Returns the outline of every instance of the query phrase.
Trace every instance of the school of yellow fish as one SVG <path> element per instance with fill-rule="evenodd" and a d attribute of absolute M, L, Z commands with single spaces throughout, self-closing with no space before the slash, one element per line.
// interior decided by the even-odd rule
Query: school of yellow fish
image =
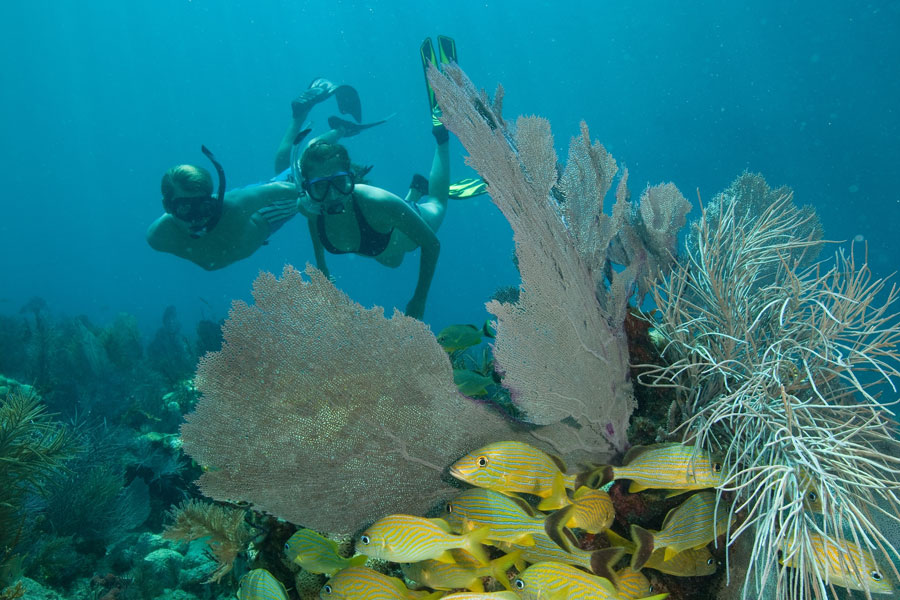
<path fill-rule="evenodd" d="M 287 558 L 309 572 L 331 576 L 318 595 L 323 600 L 437 600 L 662 600 L 667 594 L 655 593 L 641 570 L 648 567 L 674 576 L 702 576 L 714 573 L 717 565 L 707 546 L 733 524 L 728 506 L 723 505 L 712 490 L 723 483 L 722 466 L 709 456 L 689 446 L 673 443 L 633 448 L 620 467 L 598 466 L 576 477 L 567 473 L 563 461 L 525 443 L 509 441 L 491 444 L 468 454 L 449 467 L 453 477 L 477 487 L 461 491 L 447 503 L 442 519 L 399 514 L 388 515 L 378 520 L 355 539 L 356 557 L 341 557 L 336 543 L 308 529 L 300 529 L 284 544 Z M 615 479 L 629 479 L 632 493 L 647 489 L 668 490 L 671 497 L 700 489 L 668 513 L 659 532 L 632 525 L 630 541 L 610 530 L 615 516 L 612 500 L 600 487 Z M 857 546 L 841 546 L 821 536 L 811 542 L 820 571 L 835 585 L 861 590 L 865 582 L 871 593 L 893 594 L 893 589 L 872 555 Z M 238 594 L 239 600 L 288 600 L 283 585 L 264 569 L 255 569 L 243 577 Z M 580 549 L 575 531 L 605 534 L 612 547 L 591 552 Z M 398 563 L 406 579 L 417 589 L 410 588 L 405 581 L 363 566 L 370 557 Z M 493 577 L 506 591 L 485 592 L 484 577 Z M 630 564 L 614 572 L 613 568 L 625 553 L 631 555 Z M 505 553 L 491 560 L 484 546 L 492 546 Z M 784 564 L 792 567 L 792 549 L 786 544 Z M 537 507 L 518 494 L 538 497 Z M 511 581 L 506 573 L 514 566 L 517 572 Z"/>

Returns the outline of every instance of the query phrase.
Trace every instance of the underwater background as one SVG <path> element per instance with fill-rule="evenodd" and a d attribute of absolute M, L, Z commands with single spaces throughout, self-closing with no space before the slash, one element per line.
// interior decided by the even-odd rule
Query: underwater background
<path fill-rule="evenodd" d="M 256 274 L 314 261 L 304 219 L 291 220 L 252 256 L 213 273 L 147 246 L 145 231 L 162 212 L 159 183 L 165 169 L 184 162 L 209 167 L 199 148 L 206 144 L 224 165 L 230 189 L 271 178 L 273 155 L 290 116 L 290 102 L 317 76 L 352 85 L 361 94 L 364 122 L 395 115 L 387 123 L 344 141 L 355 162 L 374 165 L 370 182 L 403 196 L 413 173 L 427 173 L 434 148 L 418 47 L 425 36 L 449 35 L 458 43 L 460 64 L 472 81 L 492 94 L 498 82 L 505 86 L 505 117 L 536 114 L 550 119 L 561 158 L 581 122 L 629 171 L 631 190 L 671 180 L 691 202 L 710 199 L 744 171 L 760 172 L 773 188 L 787 184 L 798 202 L 816 207 L 828 240 L 865 241 L 875 277 L 888 276 L 900 265 L 896 236 L 900 205 L 896 174 L 900 163 L 900 2 L 631 2 L 460 1 L 305 2 L 184 0 L 79 2 L 40 0 L 0 5 L 0 211 L 0 389 L 33 383 L 55 413 L 87 432 L 71 476 L 31 508 L 44 519 L 15 539 L 31 551 L 24 564 L 29 576 L 65 597 L 114 599 L 118 583 L 101 579 L 116 569 L 95 567 L 108 554 L 144 556 L 163 548 L 146 537 L 161 532 L 165 513 L 188 495 L 199 472 L 177 450 L 177 427 L 197 396 L 187 382 L 198 356 L 219 346 L 217 327 L 234 299 L 248 300 Z M 452 201 L 438 235 L 442 250 L 423 319 L 435 333 L 452 324 L 482 324 L 489 315 L 483 305 L 499 287 L 519 285 L 510 226 L 488 197 Z M 416 282 L 417 258 L 391 270 L 359 256 L 327 256 L 336 285 L 363 306 L 403 307 Z M 22 335 L 41 334 L 41 321 L 54 324 L 58 355 L 24 357 Z M 199 573 L 184 598 L 234 595 L 232 590 L 200 585 L 210 569 L 200 550 L 191 566 Z M 98 364 L 70 349 L 99 339 L 112 364 Z M 464 149 L 451 138 L 452 180 L 475 174 L 463 163 Z M 72 522 L 64 499 L 88 488 L 81 503 L 95 508 Z M 312 110 L 314 133 L 324 132 L 333 102 Z M 130 583 L 130 597 L 154 598 L 161 588 Z"/>

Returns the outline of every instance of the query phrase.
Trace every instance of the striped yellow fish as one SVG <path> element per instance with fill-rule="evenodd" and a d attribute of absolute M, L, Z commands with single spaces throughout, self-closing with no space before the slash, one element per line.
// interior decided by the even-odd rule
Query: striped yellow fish
<path fill-rule="evenodd" d="M 237 593 L 238 600 L 288 600 L 288 596 L 284 587 L 271 573 L 264 569 L 253 569 L 243 576 L 240 581 Z"/>
<path fill-rule="evenodd" d="M 509 591 L 501 591 L 503 592 L 481 593 L 468 592 L 454 593 L 442 597 L 442 600 L 521 600 L 520 596 L 513 592 Z"/>
<path fill-rule="evenodd" d="M 503 592 L 481 593 L 468 592 L 454 593 L 442 597 L 442 600 L 521 600 L 520 596 L 513 592 L 509 591 L 501 591 Z"/>
<path fill-rule="evenodd" d="M 486 565 L 480 564 L 475 558 L 460 550 L 451 551 L 456 563 L 444 563 L 433 560 L 429 560 L 401 565 L 401 569 L 407 578 L 423 586 L 438 590 L 466 589 L 475 592 L 484 592 L 482 577 L 492 577 L 509 589 L 509 582 L 506 573 L 519 559 L 520 552 L 516 551 L 503 555 Z"/>
<path fill-rule="evenodd" d="M 652 594 L 653 588 L 649 581 L 640 571 L 636 571 L 630 568 L 630 566 L 625 566 L 616 573 L 616 578 L 615 585 L 621 599 L 624 600 L 636 600 L 640 598 L 644 598 Z"/>
<path fill-rule="evenodd" d="M 472 488 L 457 494 L 445 507 L 444 519 L 452 525 L 456 530 L 465 532 L 481 527 L 490 527 L 489 540 L 513 543 L 524 545 L 534 545 L 533 535 L 545 533 L 545 524 L 546 516 L 537 512 L 524 499 L 514 496 L 506 495 L 496 491 L 482 488 Z M 567 550 L 567 545 L 564 540 L 560 545 Z M 556 540 L 557 534 L 554 530 L 552 539 Z"/>
<path fill-rule="evenodd" d="M 577 547 L 574 535 L 571 541 L 572 547 L 571 551 L 567 552 L 545 534 L 536 534 L 533 538 L 535 543 L 531 546 L 526 546 L 501 542 L 497 546 L 506 552 L 521 552 L 521 559 L 514 564 L 520 572 L 525 569 L 526 563 L 531 564 L 543 562 L 557 562 L 579 567 L 590 571 L 599 576 L 614 581 L 615 577 L 610 567 L 622 556 L 622 548 L 606 548 L 590 552 L 585 551 Z"/>
<path fill-rule="evenodd" d="M 720 486 L 724 480 L 722 464 L 716 461 L 707 453 L 699 449 L 678 443 L 668 443 L 648 446 L 636 446 L 627 453 L 623 460 L 623 467 L 604 465 L 578 477 L 580 482 L 584 482 L 591 487 L 598 488 L 613 480 L 630 479 L 629 493 L 634 493 L 647 489 L 671 489 L 670 497 L 689 491 Z"/>
<path fill-rule="evenodd" d="M 541 510 L 554 510 L 569 504 L 565 488 L 574 489 L 574 476 L 566 476 L 566 466 L 559 458 L 549 455 L 525 442 L 505 441 L 491 444 L 468 454 L 459 460 L 450 467 L 450 475 L 478 487 L 494 490 L 503 493 L 526 493 L 538 496 L 543 499 L 537 507 Z"/>
<path fill-rule="evenodd" d="M 620 600 L 620 594 L 608 579 L 589 574 L 575 567 L 561 563 L 549 562 L 542 562 L 533 565 L 524 570 L 514 582 L 513 587 L 523 600 Z M 669 595 L 664 593 L 653 596 L 643 596 L 641 600 L 661 600 Z"/>
<path fill-rule="evenodd" d="M 288 559 L 309 572 L 332 575 L 345 567 L 363 565 L 368 558 L 362 554 L 348 559 L 340 555 L 337 543 L 325 537 L 310 529 L 300 529 L 291 536 L 285 544 L 285 553 Z"/>
<path fill-rule="evenodd" d="M 686 501 L 669 511 L 660 531 L 646 530 L 637 525 L 631 525 L 631 532 L 635 547 L 630 566 L 637 571 L 644 567 L 655 550 L 664 548 L 664 560 L 670 560 L 679 552 L 689 549 L 698 549 L 704 547 L 718 536 L 726 532 L 729 522 L 728 508 L 722 505 L 716 508 L 716 494 L 712 492 L 700 492 L 689 497 Z"/>
<path fill-rule="evenodd" d="M 321 600 L 436 600 L 442 596 L 442 592 L 419 592 L 408 589 L 402 581 L 362 566 L 344 568 L 330 578 L 320 591 L 319 596 Z"/>
<path fill-rule="evenodd" d="M 409 563 L 432 559 L 444 562 L 453 562 L 453 558 L 448 551 L 457 548 L 465 549 L 486 565 L 488 560 L 481 543 L 489 534 L 487 527 L 458 535 L 453 533 L 449 524 L 442 519 L 428 519 L 411 515 L 395 514 L 379 519 L 359 536 L 356 546 L 357 550 L 367 556 L 400 563 Z"/>
<path fill-rule="evenodd" d="M 820 571 L 825 575 L 825 581 L 834 585 L 854 590 L 867 590 L 872 594 L 894 594 L 894 588 L 887 573 L 869 551 L 848 540 L 838 540 L 815 533 L 810 533 L 809 539 L 814 558 Z M 782 550 L 783 564 L 790 567 L 796 567 L 798 560 L 799 546 L 785 544 Z"/>
<path fill-rule="evenodd" d="M 609 528 L 612 524 L 615 517 L 615 513 L 612 501 L 608 493 L 602 490 L 594 489 L 582 485 L 574 494 L 572 502 L 573 509 L 569 511 L 569 518 L 565 525 L 567 527 L 581 529 L 589 533 L 599 533 Z"/>
<path fill-rule="evenodd" d="M 677 553 L 669 559 L 665 560 L 665 549 L 659 548 L 653 552 L 642 568 L 651 568 L 667 574 L 682 577 L 697 577 L 710 575 L 716 572 L 717 567 L 716 562 L 712 554 L 706 546 L 699 548 L 690 548 Z M 633 542 L 622 537 L 610 530 L 606 530 L 606 535 L 613 547 L 622 547 L 627 554 L 634 554 L 635 545 Z"/>

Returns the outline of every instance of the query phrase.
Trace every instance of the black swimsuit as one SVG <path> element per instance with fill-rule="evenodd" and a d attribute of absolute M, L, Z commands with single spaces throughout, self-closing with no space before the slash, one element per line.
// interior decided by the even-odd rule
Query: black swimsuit
<path fill-rule="evenodd" d="M 365 256 L 374 257 L 382 253 L 388 247 L 393 229 L 385 233 L 379 232 L 372 228 L 361 212 L 357 203 L 354 198 L 352 205 L 355 213 L 360 235 L 360 247 L 356 250 L 340 250 L 331 243 L 327 236 L 324 219 L 324 215 L 319 215 L 317 221 L 318 233 L 323 246 L 328 252 L 334 254 L 355 253 Z"/>

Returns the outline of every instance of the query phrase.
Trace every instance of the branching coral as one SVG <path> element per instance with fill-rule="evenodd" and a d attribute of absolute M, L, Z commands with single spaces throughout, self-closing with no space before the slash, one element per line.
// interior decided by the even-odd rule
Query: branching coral
<path fill-rule="evenodd" d="M 210 576 L 208 582 L 217 582 L 232 569 L 234 561 L 240 553 L 244 552 L 256 534 L 246 521 L 247 511 L 229 508 L 206 502 L 195 500 L 188 500 L 169 511 L 168 516 L 172 522 L 166 527 L 163 536 L 169 539 L 183 541 L 204 540 L 218 565 L 216 569 Z"/>
<path fill-rule="evenodd" d="M 892 558 L 898 556 L 898 540 L 889 540 L 875 523 L 878 517 L 900 522 L 900 443 L 891 411 L 875 390 L 900 376 L 900 325 L 889 309 L 899 296 L 896 288 L 886 289 L 854 251 L 839 251 L 832 262 L 803 267 L 821 244 L 818 223 L 812 210 L 796 208 L 789 194 L 771 198 L 756 211 L 745 207 L 759 196 L 760 185 L 741 185 L 739 180 L 693 227 L 687 256 L 654 294 L 661 314 L 655 325 L 667 343 L 664 355 L 672 362 L 666 369 L 650 369 L 641 379 L 653 385 L 676 385 L 680 399 L 672 424 L 682 423 L 677 432 L 701 448 L 723 454 L 728 479 L 720 491 L 736 495 L 732 510 L 746 516 L 742 524 L 728 534 L 731 540 L 745 534 L 755 536 L 744 594 L 753 598 L 774 582 L 776 598 L 826 598 L 825 566 L 815 556 L 815 533 L 826 535 L 845 555 L 842 567 L 870 587 L 886 576 Z M 848 556 L 851 543 L 883 558 L 879 573 Z"/>

